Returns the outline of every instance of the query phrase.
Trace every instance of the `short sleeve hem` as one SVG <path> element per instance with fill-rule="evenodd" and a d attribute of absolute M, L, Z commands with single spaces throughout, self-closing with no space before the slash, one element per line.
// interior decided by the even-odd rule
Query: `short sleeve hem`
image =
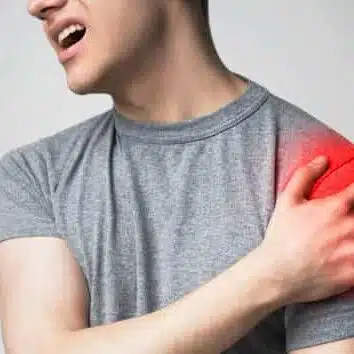
<path fill-rule="evenodd" d="M 0 163 L 0 242 L 14 238 L 25 237 L 47 237 L 64 238 L 58 231 L 53 213 L 50 197 L 49 183 L 46 163 L 40 153 L 35 150 L 23 151 L 19 149 L 7 154 L 1 158 Z"/>
<path fill-rule="evenodd" d="M 335 315 L 331 314 L 330 318 L 313 316 L 306 318 L 306 321 L 299 323 L 296 328 L 287 329 L 287 343 L 286 348 L 288 352 L 309 347 L 333 342 L 350 338 L 354 338 L 354 312 L 348 312 L 344 315 Z"/>

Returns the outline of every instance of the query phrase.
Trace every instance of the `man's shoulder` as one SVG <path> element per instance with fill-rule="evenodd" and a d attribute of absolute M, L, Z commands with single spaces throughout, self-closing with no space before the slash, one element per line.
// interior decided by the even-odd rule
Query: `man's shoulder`
<path fill-rule="evenodd" d="M 39 139 L 24 145 L 14 148 L 4 153 L 0 158 L 0 167 L 12 169 L 24 170 L 28 173 L 60 173 L 70 155 L 73 154 L 79 155 L 89 145 L 92 140 L 103 136 L 105 132 L 108 132 L 112 122 L 111 109 L 107 111 L 97 114 L 71 126 L 53 134 Z"/>
<path fill-rule="evenodd" d="M 325 133 L 338 134 L 335 130 L 323 121 L 299 106 L 279 96 L 270 93 L 268 102 L 269 102 L 268 106 L 276 120 L 277 130 L 279 138 L 291 140 L 299 138 L 299 135 L 320 134 Z"/>
<path fill-rule="evenodd" d="M 59 149 L 55 152 L 61 153 L 72 144 L 79 141 L 84 141 L 91 138 L 94 132 L 105 127 L 111 118 L 111 110 L 107 110 L 107 111 L 94 115 L 78 123 L 72 125 L 51 135 L 43 137 L 27 144 L 25 144 L 7 151 L 3 156 L 4 157 L 11 155 L 20 153 L 20 154 L 46 150 Z"/>
<path fill-rule="evenodd" d="M 274 115 L 277 134 L 277 167 L 278 191 L 283 190 L 296 169 L 306 164 L 319 155 L 324 155 L 328 157 L 329 161 L 329 167 L 327 171 L 318 181 L 318 185 L 330 175 L 339 170 L 344 172 L 343 165 L 350 166 L 352 170 L 354 154 L 354 145 L 349 139 L 321 120 L 295 105 L 279 97 L 273 95 L 270 98 L 270 107 L 276 114 Z"/>

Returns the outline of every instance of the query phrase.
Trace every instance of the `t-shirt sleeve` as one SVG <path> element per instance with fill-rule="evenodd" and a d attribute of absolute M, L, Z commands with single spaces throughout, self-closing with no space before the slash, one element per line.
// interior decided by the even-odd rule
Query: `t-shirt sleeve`
<path fill-rule="evenodd" d="M 34 236 L 59 237 L 63 237 L 57 232 L 49 190 L 50 192 L 47 167 L 43 158 L 33 153 L 27 154 L 18 150 L 13 150 L 0 158 L 0 242 L 13 238 Z"/>
<path fill-rule="evenodd" d="M 286 307 L 285 312 L 286 340 L 287 351 L 303 348 L 349 338 L 354 337 L 354 295 L 350 290 L 349 292 L 320 301 L 310 303 L 294 304 Z M 351 147 L 352 156 L 343 161 L 335 168 L 329 171 L 325 178 L 317 185 L 312 194 L 313 199 L 331 195 L 342 190 L 354 182 L 354 151 Z"/>

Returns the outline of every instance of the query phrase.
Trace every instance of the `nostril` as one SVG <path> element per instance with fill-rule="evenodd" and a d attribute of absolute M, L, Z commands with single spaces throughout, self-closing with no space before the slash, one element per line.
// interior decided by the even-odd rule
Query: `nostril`
<path fill-rule="evenodd" d="M 32 16 L 36 17 L 41 20 L 45 20 L 48 16 L 51 11 L 55 9 L 53 6 L 45 6 L 38 4 L 37 4 L 30 7 L 29 6 L 28 11 Z"/>
<path fill-rule="evenodd" d="M 65 6 L 67 4 L 68 0 L 28 0 L 27 7 L 29 13 L 34 17 L 36 17 L 41 20 L 46 20 L 50 19 L 48 17 L 52 15 L 53 12 L 57 11 L 61 8 Z"/>
<path fill-rule="evenodd" d="M 43 20 L 47 17 L 45 16 L 48 16 L 48 12 L 52 9 L 55 9 L 52 7 L 45 7 L 40 9 L 38 17 L 42 20 Z"/>
<path fill-rule="evenodd" d="M 45 14 L 41 12 L 38 12 L 40 13 L 36 16 L 41 20 L 45 20 Z"/>

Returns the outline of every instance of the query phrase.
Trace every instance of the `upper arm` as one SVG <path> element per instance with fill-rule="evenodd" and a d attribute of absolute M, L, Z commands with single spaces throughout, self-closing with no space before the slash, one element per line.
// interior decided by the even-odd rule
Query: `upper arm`
<path fill-rule="evenodd" d="M 331 354 L 335 353 L 346 354 L 352 354 L 354 351 L 354 339 L 350 338 L 346 339 L 329 343 L 319 345 L 302 349 L 291 351 L 290 350 L 290 354 Z"/>
<path fill-rule="evenodd" d="M 66 230 L 62 228 L 55 210 L 55 191 L 58 181 L 48 151 L 41 145 L 35 144 L 6 153 L 0 160 L 0 312 L 4 345 L 8 354 L 38 354 L 52 352 L 47 349 L 63 332 L 86 327 L 87 323 L 88 294 L 84 276 L 69 247 L 65 236 Z"/>
<path fill-rule="evenodd" d="M 287 305 L 285 314 L 287 349 L 290 354 L 330 354 L 334 353 L 347 354 L 354 353 L 354 300 L 353 291 L 351 290 L 346 293 L 318 301 L 307 303 Z M 312 198 L 322 198 L 340 191 L 350 184 L 354 182 L 354 151 L 352 147 L 352 154 L 336 168 L 332 168 L 325 178 L 320 181 L 312 194 Z"/>
<path fill-rule="evenodd" d="M 65 241 L 59 238 L 43 237 L 25 237 L 5 241 L 0 243 L 0 310 L 4 345 L 8 354 L 20 354 L 45 353 L 50 352 L 45 348 L 50 348 L 60 337 L 66 331 L 87 327 L 88 298 L 84 278 L 78 265 L 68 248 Z"/>

